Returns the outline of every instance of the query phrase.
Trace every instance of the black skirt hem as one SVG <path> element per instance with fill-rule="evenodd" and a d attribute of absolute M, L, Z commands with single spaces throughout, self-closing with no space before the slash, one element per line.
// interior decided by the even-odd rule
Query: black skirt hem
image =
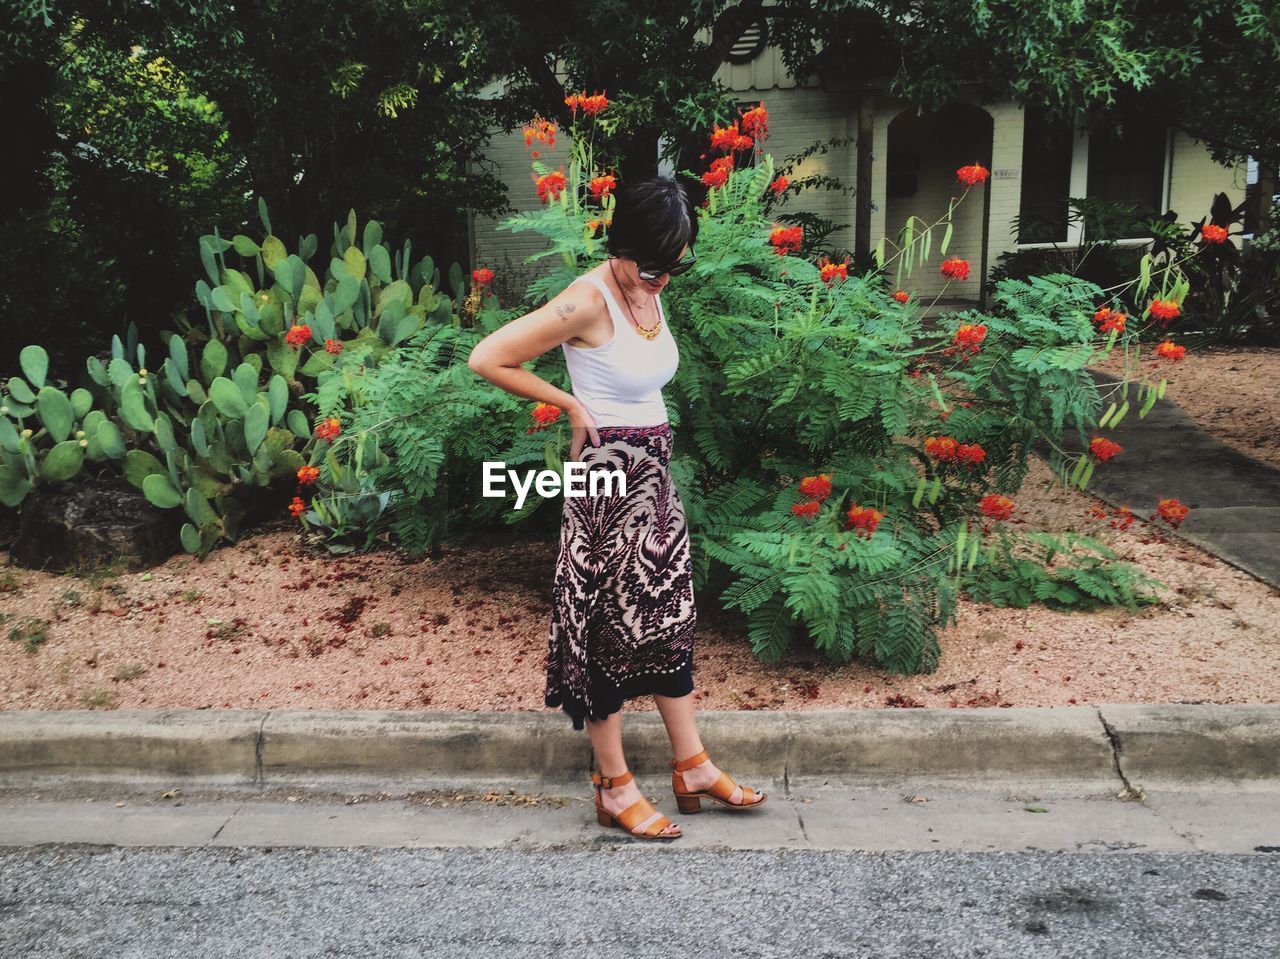
<path fill-rule="evenodd" d="M 600 721 L 620 710 L 626 700 L 647 695 L 678 697 L 690 694 L 695 689 L 692 674 L 692 654 L 690 653 L 678 669 L 672 673 L 642 675 L 626 680 L 619 686 L 614 685 L 605 675 L 593 669 L 591 692 L 596 712 L 591 712 L 583 701 L 563 687 L 544 695 L 544 705 L 550 708 L 559 706 L 569 717 L 575 730 L 585 729 L 585 720 Z"/>

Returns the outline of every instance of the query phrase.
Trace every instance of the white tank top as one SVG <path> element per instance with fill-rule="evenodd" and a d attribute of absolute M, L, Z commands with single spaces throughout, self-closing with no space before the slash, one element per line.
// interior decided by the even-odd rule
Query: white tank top
<path fill-rule="evenodd" d="M 582 402 L 599 426 L 646 426 L 669 422 L 661 388 L 673 378 L 678 366 L 678 348 L 666 322 L 659 293 L 656 297 L 661 326 L 659 334 L 652 340 L 645 339 L 627 319 L 606 283 L 594 274 L 583 274 L 573 281 L 586 280 L 599 288 L 604 295 L 614 328 L 613 336 L 605 345 L 593 348 L 576 347 L 566 341 L 562 344 L 574 396 Z"/>

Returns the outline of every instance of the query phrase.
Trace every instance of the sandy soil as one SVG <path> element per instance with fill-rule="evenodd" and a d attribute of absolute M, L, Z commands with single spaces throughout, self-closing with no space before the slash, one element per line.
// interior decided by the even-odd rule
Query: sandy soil
<path fill-rule="evenodd" d="M 216 551 L 203 563 L 183 554 L 146 573 L 82 579 L 8 567 L 0 576 L 0 630 L 12 640 L 0 644 L 0 709 L 119 708 L 345 708 L 541 710 L 554 542 L 452 551 L 439 560 L 409 561 L 392 549 L 341 559 L 301 545 L 293 528 L 280 528 Z M 863 664 L 828 664 L 811 649 L 794 648 L 778 665 L 757 662 L 739 629 L 700 610 L 694 694 L 702 708 L 788 710 L 928 706 L 1057 705 L 1115 702 L 1280 702 L 1280 672 L 1269 667 L 1280 653 L 1280 593 L 1175 538 L 1170 540 L 1140 521 L 1123 531 L 1086 516 L 1097 500 L 1080 492 L 1046 491 L 1048 468 L 1034 459 L 1032 473 L 1018 498 L 1018 515 L 1037 518 L 1040 527 L 1090 529 L 1165 584 L 1161 604 L 1133 614 L 1119 608 L 1083 615 L 963 604 L 958 623 L 941 634 L 942 663 L 934 674 L 895 678 Z M 652 698 L 628 701 L 625 710 L 653 709 Z M 23 642 L 45 621 L 43 643 Z"/>
<path fill-rule="evenodd" d="M 1138 366 L 1156 381 L 1163 375 L 1169 382 L 1165 397 L 1183 408 L 1203 427 L 1229 445 L 1254 458 L 1280 468 L 1280 406 L 1277 402 L 1277 385 L 1280 381 L 1280 348 L 1251 347 L 1244 349 L 1208 347 L 1187 352 L 1183 359 L 1175 362 L 1159 359 L 1146 349 Z M 1121 375 L 1124 355 L 1114 352 L 1105 362 L 1095 364 L 1096 370 Z"/>

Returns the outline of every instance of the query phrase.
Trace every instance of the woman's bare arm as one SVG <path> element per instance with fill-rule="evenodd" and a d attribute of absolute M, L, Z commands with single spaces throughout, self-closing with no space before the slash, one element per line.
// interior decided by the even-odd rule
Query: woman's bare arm
<path fill-rule="evenodd" d="M 581 446 L 577 441 L 585 428 L 594 443 L 599 443 L 596 425 L 580 402 L 571 394 L 553 385 L 521 365 L 588 330 L 605 307 L 603 297 L 586 283 L 573 283 L 546 304 L 531 312 L 510 322 L 487 336 L 474 347 L 468 359 L 470 369 L 512 394 L 555 405 L 568 412 L 570 421 L 575 428 L 575 443 L 571 458 L 576 458 Z"/>

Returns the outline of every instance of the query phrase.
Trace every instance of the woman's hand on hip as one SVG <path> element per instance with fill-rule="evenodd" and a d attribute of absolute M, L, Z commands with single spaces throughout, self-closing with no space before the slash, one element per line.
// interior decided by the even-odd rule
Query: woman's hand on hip
<path fill-rule="evenodd" d="M 582 404 L 578 403 L 567 410 L 572 430 L 572 439 L 569 460 L 575 462 L 579 461 L 589 435 L 593 447 L 599 445 L 599 436 L 594 419 Z"/>

